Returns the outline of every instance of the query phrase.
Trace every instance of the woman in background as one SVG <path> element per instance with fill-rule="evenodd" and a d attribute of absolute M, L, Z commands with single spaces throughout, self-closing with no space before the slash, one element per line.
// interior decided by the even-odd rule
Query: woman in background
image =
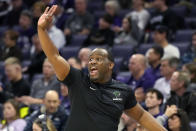
<path fill-rule="evenodd" d="M 187 112 L 182 111 L 184 110 L 178 109 L 178 112 L 170 117 L 169 116 L 168 123 L 168 131 L 191 131 L 191 129 L 188 117 L 186 113 Z"/>
<path fill-rule="evenodd" d="M 18 105 L 19 105 L 15 100 L 11 99 L 6 102 L 5 103 L 3 107 L 3 115 L 5 122 L 1 125 L 0 123 L 0 131 L 23 131 L 23 130 L 26 125 L 26 121 L 22 119 L 20 119 L 19 114 L 19 109 Z"/>

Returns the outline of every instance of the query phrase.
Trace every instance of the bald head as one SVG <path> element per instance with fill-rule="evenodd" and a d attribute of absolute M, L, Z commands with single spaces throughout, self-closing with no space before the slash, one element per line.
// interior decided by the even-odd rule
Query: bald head
<path fill-rule="evenodd" d="M 48 90 L 50 91 L 47 91 L 45 95 L 44 102 L 46 109 L 46 110 L 48 113 L 52 113 L 56 112 L 60 103 L 59 98 L 59 96 L 57 92 L 53 90 Z"/>
<path fill-rule="evenodd" d="M 129 69 L 132 74 L 135 75 L 139 74 L 144 72 L 147 66 L 147 62 L 145 56 L 141 54 L 135 54 L 131 56 L 129 60 Z"/>
<path fill-rule="evenodd" d="M 145 68 L 146 68 L 147 64 L 147 62 L 145 56 L 142 54 L 135 54 L 130 58 L 133 59 L 139 64 Z"/>
<path fill-rule="evenodd" d="M 59 97 L 58 93 L 54 90 L 51 90 L 47 91 L 45 95 L 45 99 L 51 98 L 58 99 L 59 99 Z"/>

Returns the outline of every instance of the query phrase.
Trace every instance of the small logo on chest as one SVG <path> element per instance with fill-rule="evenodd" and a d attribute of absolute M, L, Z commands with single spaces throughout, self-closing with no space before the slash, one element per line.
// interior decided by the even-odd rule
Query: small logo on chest
<path fill-rule="evenodd" d="M 112 99 L 115 101 L 122 101 L 124 99 L 120 98 L 121 94 L 119 91 L 114 91 L 113 94 L 115 97 Z"/>

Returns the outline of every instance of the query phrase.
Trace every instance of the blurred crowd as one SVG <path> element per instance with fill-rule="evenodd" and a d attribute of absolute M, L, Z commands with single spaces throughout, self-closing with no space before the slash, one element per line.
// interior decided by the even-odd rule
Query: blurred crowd
<path fill-rule="evenodd" d="M 0 118 L 1 122 L 0 127 L 0 131 L 6 131 L 10 130 L 19 131 L 27 131 L 43 129 L 47 129 L 51 131 L 63 131 L 71 109 L 67 86 L 58 81 L 53 68 L 42 50 L 37 33 L 37 21 L 47 6 L 57 4 L 58 8 L 52 23 L 47 30 L 49 36 L 63 57 L 67 59 L 70 65 L 88 74 L 88 57 L 92 50 L 97 47 L 105 48 L 113 53 L 115 61 L 115 65 L 113 73 L 113 78 L 128 84 L 134 91 L 136 99 L 139 103 L 163 125 L 170 131 L 190 131 L 196 128 L 196 57 L 196 0 L 0 0 Z M 123 113 L 120 119 L 118 131 L 147 131 L 130 117 Z"/>

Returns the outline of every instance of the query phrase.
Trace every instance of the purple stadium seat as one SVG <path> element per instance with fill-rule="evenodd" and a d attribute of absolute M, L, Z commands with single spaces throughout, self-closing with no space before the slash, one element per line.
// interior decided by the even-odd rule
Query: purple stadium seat
<path fill-rule="evenodd" d="M 75 47 L 77 46 L 73 47 L 64 47 L 60 49 L 60 53 L 62 56 L 63 57 L 66 59 L 70 58 L 71 57 L 77 57 L 79 49 L 79 47 Z"/>
<path fill-rule="evenodd" d="M 118 80 L 122 82 L 123 82 L 127 81 L 131 74 L 130 72 L 119 72 L 116 77 L 116 80 Z"/>
<path fill-rule="evenodd" d="M 143 45 L 142 43 L 138 49 L 138 53 L 145 54 L 148 49 L 155 45 L 154 43 L 147 43 L 149 44 L 143 43 Z"/>
<path fill-rule="evenodd" d="M 123 9 L 119 11 L 118 14 L 120 17 L 120 18 L 124 18 L 128 13 L 132 11 L 131 9 Z"/>
<path fill-rule="evenodd" d="M 191 41 L 192 34 L 196 31 L 196 30 L 180 30 L 176 32 L 175 41 L 176 42 L 187 42 Z"/>
<path fill-rule="evenodd" d="M 189 29 L 196 29 L 196 18 L 195 17 L 191 17 L 189 18 L 185 18 L 186 27 Z"/>
<path fill-rule="evenodd" d="M 196 131 L 196 122 L 190 122 L 190 124 L 192 131 Z"/>
<path fill-rule="evenodd" d="M 0 26 L 0 38 L 2 36 L 5 31 L 10 27 L 6 26 Z"/>
<path fill-rule="evenodd" d="M 184 6 L 174 6 L 176 7 L 171 7 L 171 11 L 172 9 L 178 16 L 185 17 L 187 14 L 187 8 Z"/>
<path fill-rule="evenodd" d="M 132 44 L 128 45 L 114 45 L 112 49 L 112 53 L 114 57 L 122 57 L 122 58 L 128 55 L 131 55 L 133 51 L 133 46 L 130 45 Z"/>
<path fill-rule="evenodd" d="M 87 37 L 86 35 L 73 35 L 72 37 L 71 44 L 68 46 L 81 46 L 82 45 L 84 41 Z"/>
<path fill-rule="evenodd" d="M 191 17 L 195 17 L 196 15 L 196 7 L 193 7 L 191 10 L 190 14 L 188 15 Z M 196 0 L 195 0 L 195 1 L 196 1 Z"/>
<path fill-rule="evenodd" d="M 23 60 L 29 60 L 30 58 L 30 51 L 26 49 L 22 49 L 22 56 Z"/>
<path fill-rule="evenodd" d="M 98 10 L 94 12 L 94 16 L 96 21 L 105 14 L 105 11 L 103 10 Z"/>
<path fill-rule="evenodd" d="M 29 60 L 26 60 L 22 61 L 22 67 L 26 67 L 30 65 L 31 63 L 31 61 Z"/>
<path fill-rule="evenodd" d="M 88 11 L 93 12 L 97 10 L 103 10 L 104 9 L 103 2 L 101 1 L 95 1 L 93 2 L 89 2 L 88 4 L 88 8 L 87 6 Z"/>
<path fill-rule="evenodd" d="M 189 43 L 187 42 L 179 42 L 177 43 L 171 43 L 174 45 L 178 47 L 180 51 L 180 55 L 183 56 L 184 53 L 187 52 L 187 51 L 189 47 Z"/>
<path fill-rule="evenodd" d="M 41 79 L 43 76 L 43 74 L 35 74 L 32 79 L 32 83 L 33 82 L 38 79 Z"/>

